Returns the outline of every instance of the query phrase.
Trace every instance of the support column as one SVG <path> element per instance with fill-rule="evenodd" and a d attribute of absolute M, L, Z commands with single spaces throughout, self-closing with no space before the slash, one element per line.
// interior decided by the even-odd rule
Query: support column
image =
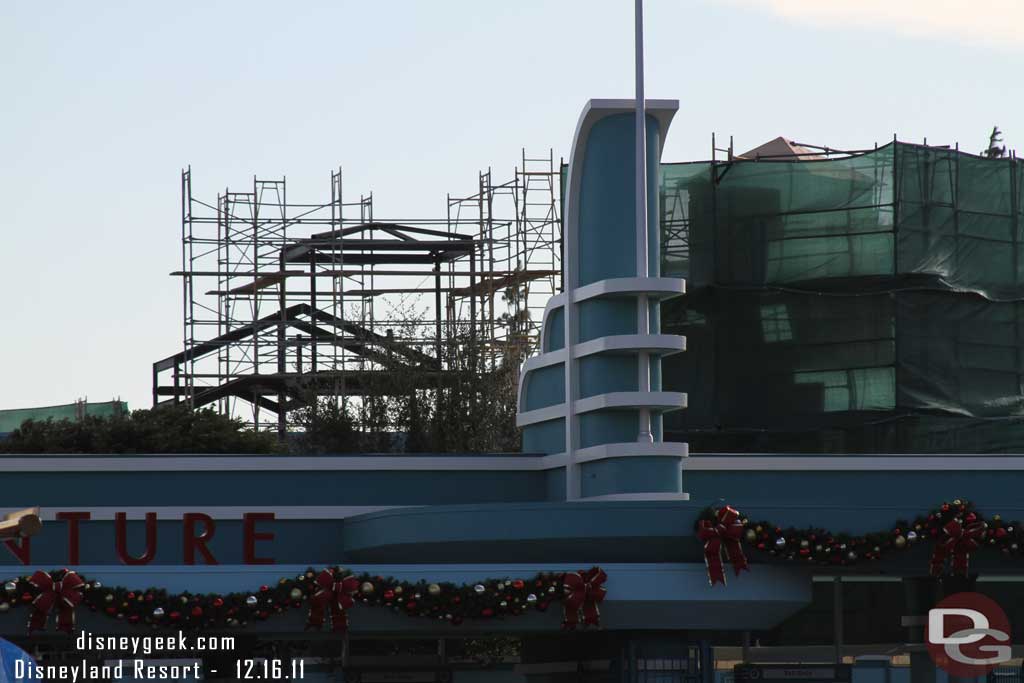
<path fill-rule="evenodd" d="M 904 622 L 908 629 L 908 645 L 910 660 L 910 683 L 936 683 L 936 668 L 925 648 L 925 628 L 928 611 L 939 601 L 941 588 L 938 581 L 930 577 L 905 577 L 903 581 L 906 608 Z"/>

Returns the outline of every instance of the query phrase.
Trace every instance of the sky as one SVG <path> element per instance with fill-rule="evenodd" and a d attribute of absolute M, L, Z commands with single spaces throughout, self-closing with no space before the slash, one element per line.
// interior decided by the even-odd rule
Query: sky
<path fill-rule="evenodd" d="M 567 154 L 577 117 L 587 98 L 633 96 L 633 2 L 626 0 L 413 1 L 409 0 L 264 2 L 257 0 L 164 3 L 3 1 L 0 10 L 0 409 L 122 398 L 133 408 L 149 407 L 151 363 L 181 348 L 181 288 L 169 273 L 180 268 L 180 171 L 191 164 L 195 194 L 212 198 L 225 187 L 246 187 L 253 175 L 288 178 L 289 200 L 319 202 L 329 196 L 330 170 L 343 166 L 347 197 L 372 190 L 376 217 L 443 217 L 446 195 L 475 192 L 477 170 L 493 166 L 496 176 L 510 176 L 521 152 Z M 713 131 L 743 151 L 777 136 L 838 148 L 863 148 L 893 138 L 983 150 L 993 124 L 1003 128 L 1007 145 L 1024 150 L 1024 2 L 1008 0 L 647 0 L 647 97 L 679 99 L 680 107 L 664 148 L 666 162 L 708 158 Z"/>

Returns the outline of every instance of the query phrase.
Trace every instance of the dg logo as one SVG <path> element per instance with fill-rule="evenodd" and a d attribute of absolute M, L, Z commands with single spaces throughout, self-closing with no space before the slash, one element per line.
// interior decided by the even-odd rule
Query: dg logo
<path fill-rule="evenodd" d="M 926 632 L 927 648 L 936 665 L 954 676 L 964 678 L 978 677 L 986 674 L 1000 664 L 1011 659 L 1010 637 L 1011 633 L 1008 617 L 1002 608 L 987 596 L 971 592 L 962 592 L 947 597 L 929 611 Z"/>

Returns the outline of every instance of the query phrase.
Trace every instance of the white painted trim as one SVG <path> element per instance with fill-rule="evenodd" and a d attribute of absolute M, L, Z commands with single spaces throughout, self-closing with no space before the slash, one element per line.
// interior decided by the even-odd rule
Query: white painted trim
<path fill-rule="evenodd" d="M 572 301 L 576 303 L 603 296 L 630 295 L 646 295 L 650 298 L 669 299 L 685 294 L 686 284 L 684 279 L 659 277 L 629 277 L 605 279 L 591 283 L 572 291 Z"/>
<path fill-rule="evenodd" d="M 214 456 L 102 457 L 55 457 L 41 456 L 0 458 L 0 472 L 42 472 L 56 474 L 75 472 L 270 471 L 539 471 L 565 466 L 566 454 L 559 453 L 545 456 L 527 455 L 446 457 L 370 456 L 281 457 L 273 456 L 232 457 Z M 804 456 L 731 454 L 691 455 L 686 464 L 687 471 L 948 471 L 1024 471 L 1024 454 L 999 456 L 987 455 L 932 455 Z M 682 447 L 686 444 L 659 441 L 654 447 Z M 578 455 L 591 449 L 577 449 Z"/>
<path fill-rule="evenodd" d="M 688 458 L 688 444 L 677 442 L 656 442 L 652 443 L 632 442 L 625 443 L 606 444 L 580 449 L 576 451 L 576 461 L 581 463 L 621 457 L 671 457 Z"/>
<path fill-rule="evenodd" d="M 574 358 L 578 358 L 601 353 L 620 351 L 644 351 L 648 353 L 666 356 L 685 351 L 686 347 L 686 338 L 679 335 L 657 334 L 628 334 L 601 337 L 578 343 L 573 350 Z"/>
<path fill-rule="evenodd" d="M 553 365 L 564 362 L 566 355 L 566 350 L 564 348 L 533 356 L 527 359 L 523 366 L 521 373 L 524 375 L 529 372 Z"/>
<path fill-rule="evenodd" d="M 981 455 L 881 455 L 863 456 L 758 456 L 717 454 L 689 458 L 686 467 L 687 471 L 724 471 L 743 472 L 748 471 L 852 471 L 1024 471 L 1024 455 L 997 456 Z"/>
<path fill-rule="evenodd" d="M 163 521 L 181 520 L 185 513 L 201 513 L 208 514 L 216 520 L 241 520 L 246 512 L 273 512 L 276 520 L 314 520 L 343 519 L 360 515 L 396 509 L 420 507 L 421 506 L 262 506 L 258 505 L 246 506 L 212 506 L 200 504 L 190 506 L 80 506 L 68 505 L 44 508 L 40 508 L 40 519 L 45 522 L 58 522 L 56 516 L 57 512 L 88 512 L 91 516 L 90 521 L 113 521 L 117 512 L 125 512 L 128 520 L 144 520 L 146 513 L 156 513 L 158 520 Z M 0 512 L 6 512 L 6 509 L 0 508 Z"/>
<path fill-rule="evenodd" d="M 517 413 L 516 418 L 516 427 L 523 427 L 535 424 L 565 417 L 567 411 L 564 403 L 560 403 L 555 405 L 524 412 Z"/>
<path fill-rule="evenodd" d="M 420 457 L 379 455 L 310 457 L 304 456 L 264 456 L 242 457 L 208 456 L 115 457 L 92 456 L 70 457 L 0 457 L 0 472 L 42 472 L 59 473 L 82 472 L 166 472 L 189 471 L 200 472 L 223 471 L 227 472 L 260 471 L 513 471 L 546 469 L 543 456 L 510 454 L 502 456 L 487 455 L 458 457 L 446 456 L 426 456 Z"/>
<path fill-rule="evenodd" d="M 610 392 L 580 399 L 574 403 L 574 413 L 579 414 L 607 409 L 622 409 L 647 408 L 654 410 L 668 411 L 685 408 L 687 404 L 687 394 L 680 392 L 649 392 L 632 391 L 628 392 Z M 565 417 L 567 412 L 565 404 L 554 405 L 518 413 L 516 419 L 517 426 L 522 427 Z"/>
<path fill-rule="evenodd" d="M 574 409 L 576 413 L 583 413 L 606 409 L 615 409 L 646 408 L 665 411 L 685 408 L 687 404 L 687 394 L 681 392 L 649 391 L 651 392 L 631 391 L 629 392 L 611 392 L 580 399 L 575 402 Z"/>
<path fill-rule="evenodd" d="M 624 501 L 638 502 L 647 501 L 686 501 L 690 500 L 690 495 L 686 492 L 653 492 L 649 493 L 625 493 L 607 494 L 598 496 L 582 497 L 571 502 L 591 502 Z"/>

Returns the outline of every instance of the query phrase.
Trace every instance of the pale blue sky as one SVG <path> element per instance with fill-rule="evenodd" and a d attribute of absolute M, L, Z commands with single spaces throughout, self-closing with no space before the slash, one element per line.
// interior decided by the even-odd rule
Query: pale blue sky
<path fill-rule="evenodd" d="M 632 4 L 631 0 L 293 2 L 5 2 L 0 3 L 0 230 L 3 258 L 0 267 L 0 408 L 122 398 L 133 407 L 148 407 L 151 363 L 180 349 L 180 286 L 168 273 L 180 267 L 179 171 L 192 163 L 196 193 L 211 198 L 225 186 L 243 187 L 253 175 L 289 177 L 289 199 L 319 201 L 329 192 L 329 169 L 344 165 L 347 192 L 373 191 L 377 216 L 444 216 L 444 194 L 474 192 L 477 169 L 492 165 L 502 177 L 515 165 L 521 149 L 566 155 L 578 112 L 589 97 L 629 97 L 632 93 Z M 993 124 L 1001 125 L 1011 146 L 1024 147 L 1024 41 L 1020 0 L 829 0 L 648 0 L 647 95 L 681 100 L 666 149 L 667 161 L 708 157 L 711 132 L 735 136 L 740 151 L 778 135 L 839 147 L 863 147 L 899 136 L 980 151 Z M 1001 9 L 1002 17 L 986 17 L 986 8 Z"/>

